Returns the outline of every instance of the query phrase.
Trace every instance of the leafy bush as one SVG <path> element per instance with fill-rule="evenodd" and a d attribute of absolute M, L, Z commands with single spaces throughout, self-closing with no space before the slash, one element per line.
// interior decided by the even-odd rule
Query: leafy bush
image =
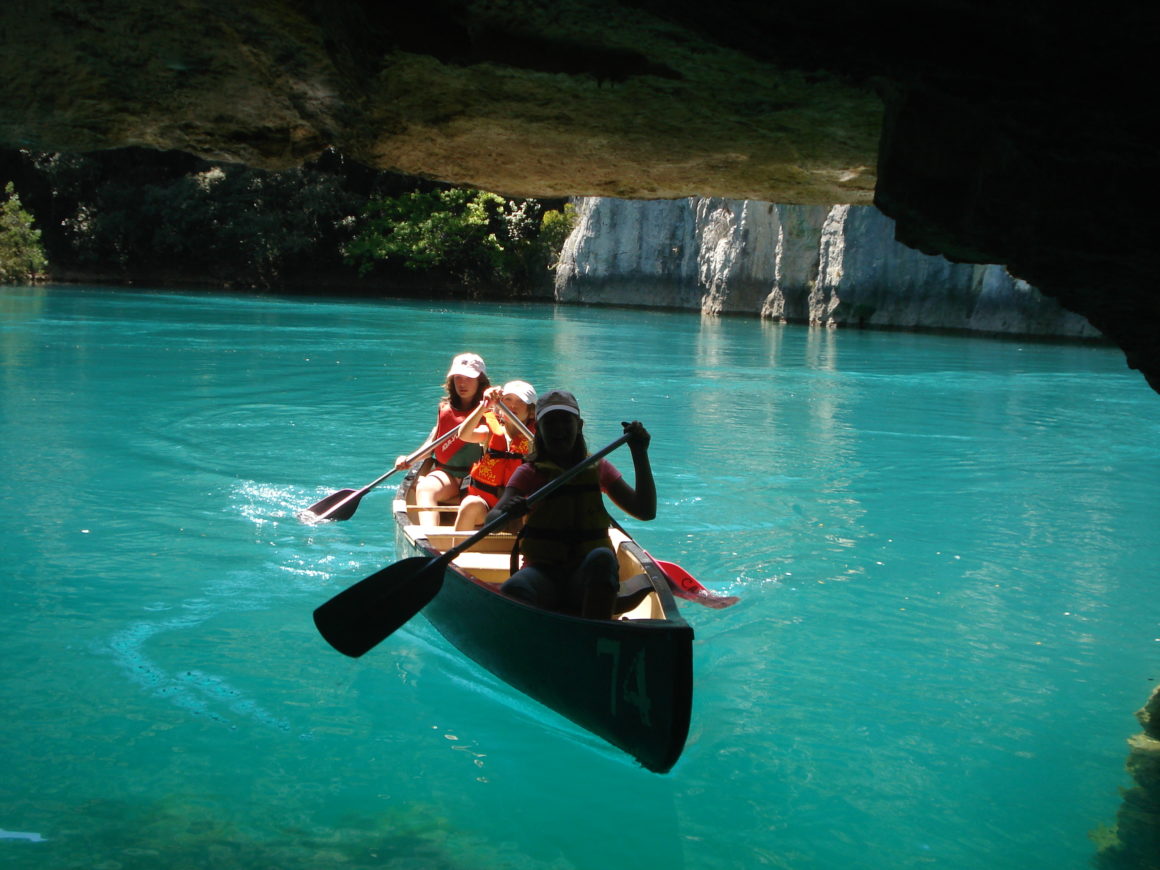
<path fill-rule="evenodd" d="M 562 209 L 545 211 L 542 217 L 539 237 L 540 245 L 544 255 L 547 268 L 554 269 L 558 263 L 560 253 L 565 242 L 575 226 L 576 220 L 575 208 L 572 203 L 565 203 Z"/>
<path fill-rule="evenodd" d="M 420 271 L 440 270 L 475 291 L 526 286 L 529 278 L 528 263 L 538 233 L 541 205 L 535 200 L 507 200 L 493 193 L 460 188 L 453 188 L 426 192 L 416 191 L 393 197 L 372 199 L 364 210 L 357 235 L 345 248 L 346 259 L 365 276 L 382 261 L 401 263 L 408 269 Z"/>
<path fill-rule="evenodd" d="M 415 271 L 442 271 L 470 291 L 509 296 L 531 293 L 544 283 L 575 220 L 574 208 L 568 203 L 562 210 L 546 210 L 536 199 L 508 200 L 493 193 L 461 188 L 439 190 L 410 192 L 397 196 L 372 199 L 364 210 L 356 237 L 344 248 L 346 260 L 364 276 L 384 263 L 395 263 Z"/>
<path fill-rule="evenodd" d="M 173 280 L 260 287 L 280 287 L 291 281 L 303 284 L 353 276 L 341 257 L 341 248 L 352 236 L 354 219 L 370 194 L 409 189 L 414 180 L 366 169 L 329 152 L 301 169 L 272 172 L 204 161 L 178 152 L 123 149 L 86 155 L 22 151 L 0 152 L 0 169 L 19 179 L 25 200 L 44 221 L 44 243 L 56 272 L 106 280 L 159 281 Z"/>
<path fill-rule="evenodd" d="M 79 262 L 101 268 L 115 267 L 130 273 L 136 270 L 168 270 L 249 286 L 277 286 L 284 275 L 326 264 L 341 265 L 334 253 L 350 232 L 343 227 L 358 209 L 360 199 L 342 188 L 342 178 L 331 173 L 294 170 L 279 173 L 210 165 L 170 178 L 155 179 L 145 184 L 131 184 L 131 177 L 113 174 L 101 179 L 71 216 L 63 221 Z"/>
<path fill-rule="evenodd" d="M 33 227 L 34 219 L 23 207 L 12 182 L 8 182 L 4 189 L 7 198 L 0 206 L 0 283 L 29 282 L 45 271 L 47 262 L 40 239 L 41 232 Z"/>
<path fill-rule="evenodd" d="M 356 291 L 513 297 L 549 290 L 550 269 L 572 224 L 571 206 L 553 212 L 536 199 L 511 200 L 480 190 L 453 187 L 360 166 L 332 150 L 299 169 L 269 172 L 204 161 L 190 155 L 133 148 L 84 155 L 0 150 L 0 174 L 16 182 L 44 230 L 42 241 L 57 276 L 151 282 L 184 281 L 267 288 L 336 286 Z"/>

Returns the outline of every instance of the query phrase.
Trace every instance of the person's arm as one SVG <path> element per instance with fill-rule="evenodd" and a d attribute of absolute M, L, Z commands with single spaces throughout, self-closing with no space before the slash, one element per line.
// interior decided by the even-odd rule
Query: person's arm
<path fill-rule="evenodd" d="M 484 393 L 484 398 L 464 419 L 459 425 L 459 433 L 455 436 L 462 441 L 471 441 L 478 444 L 483 438 L 476 438 L 476 428 L 487 428 L 479 426 L 479 421 L 483 419 L 484 413 L 490 405 L 487 400 L 487 393 Z"/>
<path fill-rule="evenodd" d="M 486 444 L 491 434 L 490 428 L 485 423 L 481 424 L 484 413 L 493 407 L 496 397 L 496 391 L 502 392 L 502 388 L 496 387 L 490 387 L 485 393 L 483 398 L 468 417 L 463 422 L 456 437 L 462 441 L 480 444 Z"/>
<path fill-rule="evenodd" d="M 648 453 L 650 435 L 639 421 L 623 424 L 625 433 L 631 436 L 628 443 L 633 460 L 635 487 L 631 486 L 621 477 L 608 485 L 607 494 L 618 507 L 640 520 L 653 520 L 656 515 L 656 490 Z"/>

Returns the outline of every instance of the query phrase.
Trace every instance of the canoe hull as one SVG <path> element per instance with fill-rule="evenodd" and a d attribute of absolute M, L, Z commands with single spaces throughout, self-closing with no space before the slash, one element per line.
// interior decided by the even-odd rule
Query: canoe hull
<path fill-rule="evenodd" d="M 500 594 L 495 583 L 485 583 L 450 565 L 446 570 L 442 588 L 422 612 L 443 636 L 464 654 L 513 687 L 636 758 L 645 768 L 662 774 L 672 768 L 682 752 L 689 727 L 692 693 L 692 628 L 680 618 L 663 576 L 634 542 L 623 543 L 641 557 L 655 587 L 666 595 L 666 619 L 595 620 L 540 609 Z M 398 557 L 439 555 L 424 540 L 407 536 L 405 511 L 397 524 Z"/>

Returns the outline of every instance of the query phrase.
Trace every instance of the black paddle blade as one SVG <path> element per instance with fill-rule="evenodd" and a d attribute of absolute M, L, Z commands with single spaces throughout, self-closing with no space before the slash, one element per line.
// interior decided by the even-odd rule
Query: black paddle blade
<path fill-rule="evenodd" d="M 390 635 L 420 611 L 439 591 L 443 582 L 445 567 L 440 558 L 412 557 L 395 563 L 371 575 L 335 596 L 315 610 L 313 616 L 315 624 L 324 639 L 339 652 L 351 657 L 360 657 Z"/>
<path fill-rule="evenodd" d="M 322 518 L 323 514 L 356 493 L 354 489 L 343 489 L 325 497 L 300 513 L 299 517 L 308 522 L 317 521 Z M 362 496 L 352 499 L 324 518 L 328 520 L 346 520 L 354 515 Z"/>

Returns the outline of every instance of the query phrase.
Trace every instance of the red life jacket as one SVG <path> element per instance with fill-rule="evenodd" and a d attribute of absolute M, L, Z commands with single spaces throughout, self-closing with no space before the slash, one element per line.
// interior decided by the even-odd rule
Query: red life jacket
<path fill-rule="evenodd" d="M 484 499 L 489 508 L 494 507 L 503 488 L 514 472 L 522 463 L 525 455 L 531 450 L 531 442 L 521 434 L 509 438 L 505 425 L 492 412 L 486 412 L 483 418 L 491 433 L 490 439 L 480 459 L 472 466 L 468 482 L 467 493 Z"/>
<path fill-rule="evenodd" d="M 455 478 L 461 478 L 468 472 L 473 462 L 483 453 L 480 445 L 466 442 L 457 437 L 453 437 L 436 448 L 434 455 L 435 466 Z M 440 405 L 435 435 L 437 437 L 461 425 L 475 408 L 459 411 L 446 402 Z"/>

